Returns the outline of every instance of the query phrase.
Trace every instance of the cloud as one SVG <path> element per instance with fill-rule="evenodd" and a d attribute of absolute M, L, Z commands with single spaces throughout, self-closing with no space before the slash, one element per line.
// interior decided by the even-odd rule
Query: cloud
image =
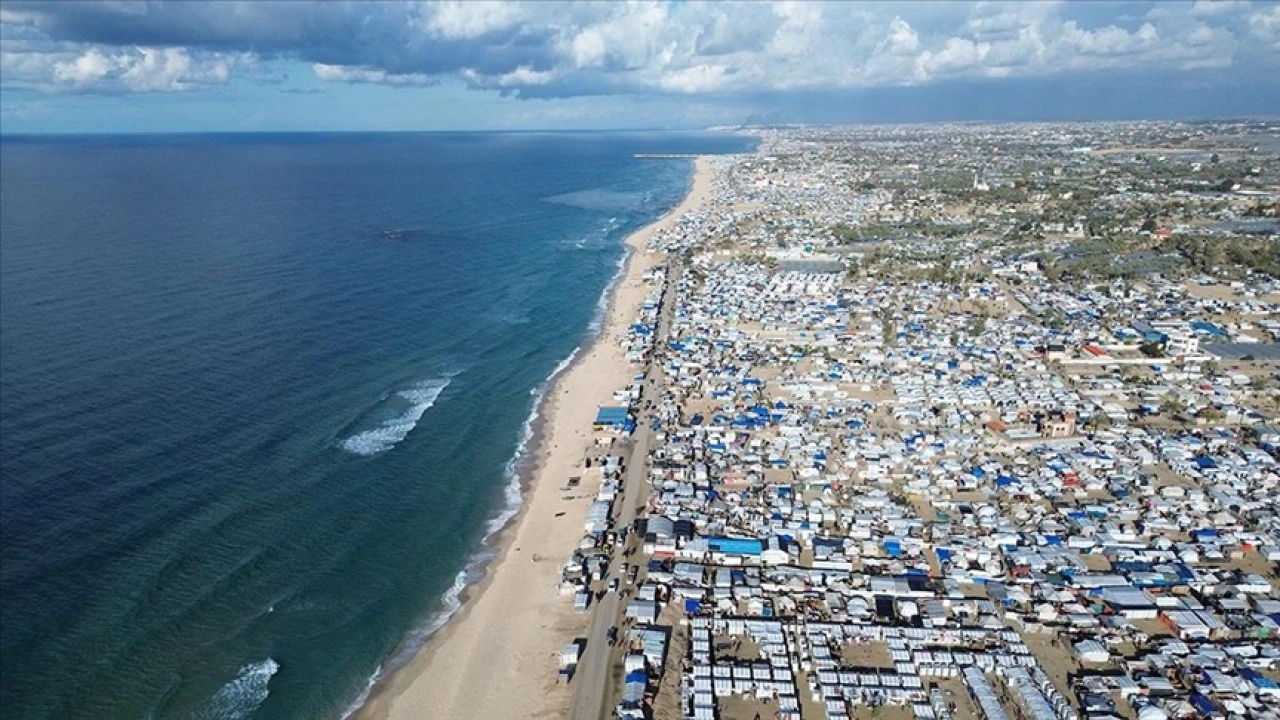
<path fill-rule="evenodd" d="M 0 54 L 0 71 L 6 87 L 29 88 L 48 92 L 71 91 L 108 94 L 117 93 L 181 92 L 224 84 L 230 79 L 234 68 L 254 65 L 253 58 L 237 54 L 192 52 L 182 48 L 127 47 L 117 48 L 96 45 L 73 51 L 61 50 L 48 52 L 6 51 Z"/>
<path fill-rule="evenodd" d="M 313 63 L 312 68 L 317 79 L 323 82 L 364 83 L 403 86 L 426 86 L 434 83 L 432 76 L 420 73 L 390 73 L 378 68 L 342 66 L 319 63 Z"/>
<path fill-rule="evenodd" d="M 519 7 L 511 4 L 496 4 L 484 2 L 462 2 L 453 1 L 440 3 L 433 12 L 425 12 L 425 27 L 441 37 L 453 39 L 470 39 L 482 37 L 493 32 L 513 27 L 520 19 L 522 15 Z"/>
<path fill-rule="evenodd" d="M 1247 20 L 1249 32 L 1251 36 L 1275 52 L 1280 53 L 1280 5 L 1272 5 L 1268 9 L 1255 12 L 1248 15 Z"/>
<path fill-rule="evenodd" d="M 145 92 L 187 90 L 217 84 L 257 63 L 303 61 L 323 83 L 427 86 L 449 79 L 522 97 L 564 97 L 598 95 L 728 95 L 763 92 L 838 91 L 922 85 L 960 80 L 1055 77 L 1073 73 L 1193 71 L 1234 66 L 1268 79 L 1280 65 L 1280 6 L 1263 7 L 1225 1 L 1144 5 L 1046 2 L 916 3 L 721 2 L 527 3 L 442 2 L 438 3 L 309 2 L 274 3 L 102 2 L 72 3 L 8 1 L 0 12 L 0 38 L 6 38 L 1 84 L 64 90 Z"/>

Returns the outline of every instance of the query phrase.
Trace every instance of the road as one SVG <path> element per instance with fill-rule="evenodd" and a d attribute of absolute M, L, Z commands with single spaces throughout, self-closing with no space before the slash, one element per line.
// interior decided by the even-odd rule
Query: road
<path fill-rule="evenodd" d="M 626 588 L 626 580 L 619 571 L 626 546 L 638 547 L 644 540 L 633 535 L 626 544 L 616 545 L 604 583 L 605 588 L 615 577 L 619 584 L 619 592 L 607 592 L 593 608 L 587 634 L 587 642 L 573 680 L 576 687 L 570 716 L 572 720 L 598 720 L 612 715 L 606 705 L 612 694 L 611 674 L 617 662 L 617 648 L 609 646 L 607 636 L 609 628 L 621 624 L 625 605 L 621 596 Z M 637 428 L 631 437 L 626 469 L 614 525 L 615 529 L 631 526 L 649 496 L 647 477 L 649 448 L 654 435 L 651 418 L 643 414 L 637 420 Z M 654 351 L 646 368 L 641 401 L 655 400 L 660 397 L 662 370 L 652 362 L 657 350 L 665 343 L 674 315 L 676 284 L 679 277 L 679 264 L 673 260 L 668 266 L 667 286 L 662 298 L 654 342 Z"/>

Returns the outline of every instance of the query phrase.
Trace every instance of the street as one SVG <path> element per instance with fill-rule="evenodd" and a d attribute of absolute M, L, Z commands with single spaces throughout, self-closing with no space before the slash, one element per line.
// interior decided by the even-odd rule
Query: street
<path fill-rule="evenodd" d="M 587 637 L 587 643 L 572 681 L 576 686 L 571 714 L 572 720 L 596 720 L 610 716 L 606 703 L 612 696 L 611 673 L 617 662 L 617 656 L 607 640 L 609 627 L 621 625 L 626 607 L 621 595 L 627 592 L 626 580 L 619 571 L 627 547 L 640 548 L 644 539 L 631 533 L 625 542 L 616 546 L 602 586 L 606 588 L 614 577 L 618 579 L 619 591 L 609 592 L 592 608 Z M 613 530 L 631 526 L 648 497 L 648 452 L 653 437 L 652 418 L 637 410 L 637 427 L 630 440 L 623 486 L 619 498 Z M 647 365 L 640 406 L 650 400 L 656 401 L 661 391 L 662 369 L 655 366 L 655 357 L 666 341 L 674 314 L 676 286 L 679 276 L 679 265 L 673 262 L 669 266 L 666 290 L 662 298 L 652 354 Z"/>

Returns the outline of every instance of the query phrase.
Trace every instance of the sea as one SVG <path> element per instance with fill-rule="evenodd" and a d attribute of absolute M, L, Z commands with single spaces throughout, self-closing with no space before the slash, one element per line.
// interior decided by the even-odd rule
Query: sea
<path fill-rule="evenodd" d="M 372 682 L 404 663 L 457 606 L 460 592 L 494 552 L 485 542 L 519 508 L 519 460 L 535 428 L 540 389 L 599 328 L 606 292 L 625 260 L 624 236 L 676 205 L 688 188 L 693 166 L 688 159 L 643 159 L 635 153 L 733 153 L 753 150 L 751 137 L 717 133 L 454 133 L 446 134 L 269 134 L 4 137 L 0 142 L 0 717 L 29 719 L 342 719 L 363 701 Z"/>

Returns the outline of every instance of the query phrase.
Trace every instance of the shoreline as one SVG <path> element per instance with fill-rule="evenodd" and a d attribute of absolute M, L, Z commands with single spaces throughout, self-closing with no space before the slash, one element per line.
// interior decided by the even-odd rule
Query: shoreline
<path fill-rule="evenodd" d="M 627 362 L 617 341 L 623 329 L 634 320 L 649 288 L 642 280 L 644 272 L 662 261 L 664 254 L 647 252 L 648 237 L 671 226 L 690 209 L 700 206 L 709 194 L 711 175 L 708 156 L 697 156 L 689 187 L 682 201 L 658 219 L 625 237 L 628 249 L 620 272 L 605 291 L 606 303 L 599 332 L 583 341 L 559 371 L 549 376 L 531 415 L 532 424 L 521 455 L 513 456 L 514 482 L 522 497 L 515 514 L 488 536 L 478 552 L 483 558 L 486 547 L 492 559 L 477 568 L 482 575 L 457 593 L 457 606 L 408 661 L 375 679 L 364 703 L 347 714 L 358 720 L 404 720 L 428 718 L 500 718 L 566 715 L 572 700 L 572 688 L 558 679 L 560 648 L 586 631 L 590 616 L 573 613 L 571 600 L 557 595 L 561 567 L 583 535 L 581 528 L 594 488 L 582 487 L 572 500 L 564 498 L 561 486 L 579 467 L 592 440 L 591 425 L 597 406 L 608 403 L 614 391 L 625 386 L 638 370 Z M 474 559 L 461 572 L 471 572 Z"/>

